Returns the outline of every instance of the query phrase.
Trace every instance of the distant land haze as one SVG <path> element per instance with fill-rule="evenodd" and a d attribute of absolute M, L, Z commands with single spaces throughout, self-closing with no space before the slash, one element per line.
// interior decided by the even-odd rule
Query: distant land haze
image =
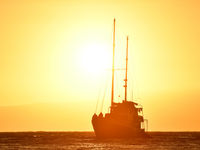
<path fill-rule="evenodd" d="M 94 109 L 95 103 L 90 103 L 90 101 L 84 101 L 88 103 L 85 107 L 81 107 L 78 103 L 74 102 L 62 103 L 63 102 L 47 103 L 38 103 L 26 105 L 10 106 L 0 106 L 1 129 L 0 131 L 92 131 L 91 119 Z M 144 99 L 148 98 L 149 102 L 147 102 L 143 105 L 145 109 L 144 116 L 149 119 L 149 131 L 199 131 L 199 125 L 200 119 L 198 116 L 199 109 L 198 102 L 199 101 L 198 96 L 194 96 L 193 94 L 189 95 L 175 96 L 171 94 L 173 96 L 161 95 L 162 99 L 156 96 L 149 96 Z M 152 101 L 156 103 L 154 106 L 148 107 Z M 196 101 L 191 104 L 190 99 Z M 107 108 L 103 110 L 106 112 Z"/>
<path fill-rule="evenodd" d="M 129 35 L 129 67 L 128 77 L 129 83 L 128 99 L 134 98 L 136 102 L 143 104 L 145 118 L 149 119 L 149 129 L 155 131 L 193 131 L 200 130 L 200 120 L 198 116 L 200 103 L 200 46 L 199 42 L 200 28 L 200 10 L 199 8 L 200 2 L 195 0 L 189 1 L 183 0 L 171 1 L 161 1 L 157 0 L 149 1 L 122 0 L 114 1 L 108 0 L 96 1 L 88 0 L 58 1 L 54 0 L 50 1 L 28 1 L 21 0 L 17 1 L 0 1 L 0 54 L 0 118 L 1 120 L 0 131 L 65 130 L 82 130 L 92 130 L 91 118 L 95 110 L 97 100 L 100 90 L 102 94 L 106 86 L 109 90 L 111 76 L 110 67 L 110 63 L 112 51 L 112 42 L 113 18 L 116 17 L 116 63 L 118 68 L 123 68 L 125 63 L 126 36 Z M 123 85 L 119 83 L 116 87 L 115 100 L 116 102 L 124 98 L 120 91 Z M 106 112 L 110 103 L 110 91 L 107 91 L 103 111 Z M 123 81 L 124 76 L 120 74 L 118 80 Z"/>
<path fill-rule="evenodd" d="M 76 103 L 71 103 L 70 105 L 66 103 L 35 103 L 35 104 L 12 106 L 1 106 L 0 108 L 1 126 L 1 131 L 84 131 L 91 130 L 89 124 L 88 126 L 89 119 L 87 119 L 90 115 L 86 108 L 80 108 L 80 106 L 75 104 Z"/>

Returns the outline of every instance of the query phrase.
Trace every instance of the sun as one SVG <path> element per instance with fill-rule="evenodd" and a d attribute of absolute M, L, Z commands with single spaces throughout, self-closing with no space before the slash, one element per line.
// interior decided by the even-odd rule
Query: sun
<path fill-rule="evenodd" d="M 110 52 L 111 52 L 106 44 L 103 44 L 93 43 L 91 44 L 85 45 L 82 50 L 81 61 L 80 60 L 81 66 L 81 67 L 85 73 L 88 73 L 92 75 L 97 75 L 101 74 L 105 71 L 111 68 L 111 58 Z"/>

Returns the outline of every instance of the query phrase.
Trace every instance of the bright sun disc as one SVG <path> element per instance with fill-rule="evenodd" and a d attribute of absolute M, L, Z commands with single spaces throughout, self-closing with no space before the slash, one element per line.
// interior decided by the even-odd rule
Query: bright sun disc
<path fill-rule="evenodd" d="M 82 49 L 84 50 L 82 55 L 81 56 L 81 65 L 85 72 L 92 74 L 100 74 L 107 69 L 111 68 L 110 62 L 111 58 L 109 54 L 109 52 L 108 47 L 104 46 L 105 45 L 95 44 L 90 44 L 92 45 L 88 45 Z"/>

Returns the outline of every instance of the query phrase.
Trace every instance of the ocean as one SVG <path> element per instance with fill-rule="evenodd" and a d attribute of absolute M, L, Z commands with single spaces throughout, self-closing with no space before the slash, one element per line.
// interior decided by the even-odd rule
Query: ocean
<path fill-rule="evenodd" d="M 0 132 L 0 150 L 41 150 L 49 149 L 52 150 L 93 150 L 121 150 L 119 149 L 126 150 L 200 150 L 200 132 L 149 132 L 150 137 L 146 138 L 141 138 L 119 139 L 96 139 L 93 132 Z"/>

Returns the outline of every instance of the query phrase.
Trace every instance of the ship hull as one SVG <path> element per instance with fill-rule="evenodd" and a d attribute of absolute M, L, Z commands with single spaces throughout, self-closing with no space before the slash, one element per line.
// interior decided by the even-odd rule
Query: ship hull
<path fill-rule="evenodd" d="M 95 134 L 97 138 L 124 138 L 137 137 L 141 137 L 146 136 L 144 129 L 141 129 L 134 126 L 136 125 L 127 124 L 123 122 L 117 121 L 119 120 L 109 119 L 101 118 L 97 118 L 92 120 L 92 123 Z"/>

